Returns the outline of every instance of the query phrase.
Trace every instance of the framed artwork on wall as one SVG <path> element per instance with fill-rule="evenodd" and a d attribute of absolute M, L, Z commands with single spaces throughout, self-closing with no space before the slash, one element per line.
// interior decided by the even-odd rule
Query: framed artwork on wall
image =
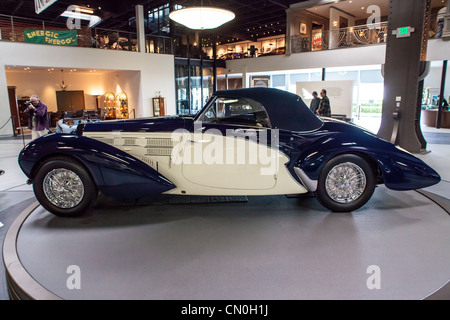
<path fill-rule="evenodd" d="M 251 80 L 252 86 L 253 87 L 263 87 L 267 88 L 270 87 L 270 76 L 253 76 Z"/>
<path fill-rule="evenodd" d="M 305 23 L 300 23 L 300 30 L 299 28 L 300 34 L 306 34 L 307 32 L 307 28 Z"/>

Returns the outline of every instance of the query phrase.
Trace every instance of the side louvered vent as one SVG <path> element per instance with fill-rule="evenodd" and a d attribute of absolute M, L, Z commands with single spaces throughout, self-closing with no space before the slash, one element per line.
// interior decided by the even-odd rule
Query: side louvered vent
<path fill-rule="evenodd" d="M 140 160 L 145 163 L 151 167 L 156 170 L 158 170 L 158 162 L 144 157 L 139 157 Z"/>
<path fill-rule="evenodd" d="M 147 147 L 146 155 L 149 156 L 171 156 L 172 150 L 172 148 L 163 148 Z"/>
<path fill-rule="evenodd" d="M 136 138 L 125 138 L 124 141 L 124 146 L 135 146 L 136 144 Z"/>
<path fill-rule="evenodd" d="M 173 147 L 173 142 L 171 138 L 148 138 L 147 141 L 147 147 Z"/>

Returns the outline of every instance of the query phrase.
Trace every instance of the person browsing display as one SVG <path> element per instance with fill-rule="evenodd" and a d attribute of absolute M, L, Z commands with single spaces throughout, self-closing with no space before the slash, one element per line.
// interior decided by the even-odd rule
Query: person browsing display
<path fill-rule="evenodd" d="M 48 117 L 47 106 L 43 103 L 42 103 L 37 95 L 32 95 L 29 101 L 26 103 L 27 107 L 25 111 L 28 115 L 28 129 L 31 129 L 32 133 L 32 140 L 36 139 L 47 134 L 49 127 L 49 121 Z"/>
<path fill-rule="evenodd" d="M 322 98 L 319 104 L 319 106 L 317 110 L 317 114 L 320 116 L 325 117 L 331 117 L 331 110 L 329 98 L 327 96 L 327 91 L 324 88 L 320 93 L 320 94 Z"/>
<path fill-rule="evenodd" d="M 313 98 L 311 101 L 310 108 L 313 113 L 316 114 L 316 112 L 319 106 L 321 100 L 318 96 L 318 93 L 315 91 L 314 90 L 312 94 Z"/>

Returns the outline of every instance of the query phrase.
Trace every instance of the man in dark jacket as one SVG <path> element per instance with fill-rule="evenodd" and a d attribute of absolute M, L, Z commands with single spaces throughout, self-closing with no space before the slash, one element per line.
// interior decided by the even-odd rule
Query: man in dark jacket
<path fill-rule="evenodd" d="M 331 110 L 329 98 L 327 97 L 327 93 L 325 89 L 321 89 L 323 90 L 320 93 L 320 94 L 322 98 L 320 102 L 319 107 L 317 111 L 318 115 L 324 117 L 331 117 Z"/>
<path fill-rule="evenodd" d="M 49 121 L 48 117 L 47 106 L 43 103 L 42 103 L 37 95 L 33 95 L 30 99 L 30 103 L 25 111 L 28 115 L 28 128 L 32 130 L 32 140 L 38 138 L 47 134 L 49 127 Z"/>
<path fill-rule="evenodd" d="M 311 111 L 315 114 L 319 106 L 321 100 L 318 96 L 318 94 L 315 90 L 312 94 L 313 98 L 311 101 L 310 106 Z"/>

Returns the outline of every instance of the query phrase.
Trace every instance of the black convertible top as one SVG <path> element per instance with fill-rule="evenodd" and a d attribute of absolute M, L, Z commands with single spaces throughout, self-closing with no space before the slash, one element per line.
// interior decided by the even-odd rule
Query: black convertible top
<path fill-rule="evenodd" d="M 312 131 L 321 127 L 323 122 L 314 114 L 298 95 L 282 90 L 271 88 L 247 88 L 245 89 L 226 90 L 216 91 L 213 95 L 217 97 L 232 98 L 248 98 L 256 101 L 262 104 L 265 108 L 269 116 L 273 129 L 281 129 L 293 131 Z"/>

